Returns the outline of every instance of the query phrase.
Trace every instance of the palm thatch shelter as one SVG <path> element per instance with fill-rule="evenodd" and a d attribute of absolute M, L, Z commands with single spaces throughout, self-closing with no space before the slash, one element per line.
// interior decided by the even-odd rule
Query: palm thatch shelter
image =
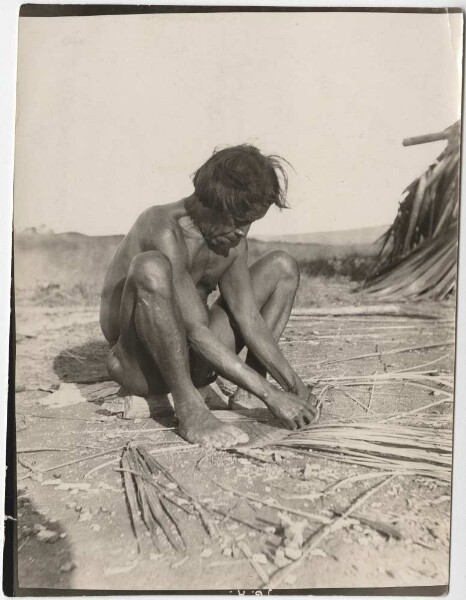
<path fill-rule="evenodd" d="M 442 140 L 447 140 L 447 146 L 434 163 L 418 178 L 409 185 L 404 192 L 395 220 L 381 239 L 382 244 L 375 270 L 366 283 L 366 291 L 379 298 L 388 299 L 443 299 L 456 289 L 458 241 L 461 121 L 441 132 L 407 139 L 402 142 L 406 146 Z"/>

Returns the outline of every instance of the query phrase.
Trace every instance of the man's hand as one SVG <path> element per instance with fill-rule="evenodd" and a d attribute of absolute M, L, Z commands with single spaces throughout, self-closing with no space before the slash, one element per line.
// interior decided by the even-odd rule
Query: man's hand
<path fill-rule="evenodd" d="M 307 389 L 307 395 L 305 398 L 289 393 L 284 392 L 274 388 L 265 402 L 272 413 L 289 429 L 295 430 L 311 423 L 317 418 L 317 410 L 315 401 L 315 397 L 309 389 Z"/>
<path fill-rule="evenodd" d="M 318 416 L 318 399 L 313 392 L 313 387 L 299 380 L 295 387 L 291 392 L 306 402 L 315 409 L 316 417 Z"/>

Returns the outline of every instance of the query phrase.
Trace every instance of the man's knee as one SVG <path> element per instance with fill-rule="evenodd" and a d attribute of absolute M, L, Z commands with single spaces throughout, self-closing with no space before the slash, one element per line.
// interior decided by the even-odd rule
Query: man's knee
<path fill-rule="evenodd" d="M 156 251 L 150 251 L 138 255 L 132 260 L 128 275 L 133 283 L 139 288 L 146 291 L 155 293 L 168 292 L 172 289 L 172 275 L 171 264 L 169 260 L 163 253 Z"/>
<path fill-rule="evenodd" d="M 274 269 L 277 269 L 280 274 L 280 279 L 286 279 L 298 285 L 300 277 L 300 272 L 298 264 L 295 258 L 285 251 L 278 250 L 272 252 L 268 255 L 272 264 Z"/>

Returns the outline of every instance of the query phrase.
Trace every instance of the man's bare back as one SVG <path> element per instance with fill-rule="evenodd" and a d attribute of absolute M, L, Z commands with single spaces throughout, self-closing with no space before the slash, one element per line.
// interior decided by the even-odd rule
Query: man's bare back
<path fill-rule="evenodd" d="M 111 347 L 108 360 L 108 369 L 113 378 L 130 393 L 143 396 L 170 391 L 173 397 L 181 435 L 192 442 L 215 447 L 226 447 L 247 441 L 247 436 L 239 429 L 219 422 L 207 409 L 197 390 L 220 374 L 258 398 L 288 427 L 296 429 L 312 421 L 315 415 L 311 394 L 283 356 L 277 343 L 289 317 L 299 279 L 299 272 L 295 260 L 284 253 L 274 252 L 248 268 L 246 236 L 252 221 L 266 214 L 270 203 L 246 203 L 242 211 L 221 210 L 207 206 L 195 194 L 177 202 L 148 209 L 138 219 L 119 247 L 109 266 L 102 293 L 101 312 L 101 328 Z M 234 156 L 239 162 L 238 173 L 245 170 L 240 160 L 258 160 L 247 147 L 237 147 Z M 207 308 L 206 297 L 219 284 L 221 296 L 211 309 Z M 245 344 L 249 350 L 246 364 L 236 356 Z M 266 380 L 267 371 L 286 391 L 281 391 Z"/>

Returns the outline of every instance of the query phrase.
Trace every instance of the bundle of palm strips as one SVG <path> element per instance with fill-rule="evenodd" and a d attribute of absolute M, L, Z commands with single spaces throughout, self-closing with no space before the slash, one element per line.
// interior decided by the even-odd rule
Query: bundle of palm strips
<path fill-rule="evenodd" d="M 448 145 L 433 164 L 418 178 L 411 183 L 406 189 L 394 222 L 382 238 L 382 244 L 376 268 L 368 280 L 366 288 L 368 292 L 385 299 L 394 298 L 411 298 L 442 299 L 455 289 L 457 266 L 460 154 L 460 142 L 461 122 L 459 121 L 442 132 L 408 139 L 403 142 L 405 146 L 447 139 Z"/>
<path fill-rule="evenodd" d="M 448 482 L 451 476 L 452 452 L 452 430 L 441 430 L 428 427 L 415 427 L 404 425 L 387 424 L 367 421 L 358 423 L 312 425 L 289 435 L 273 446 L 313 453 L 336 461 L 396 472 L 401 472 L 439 479 Z"/>
<path fill-rule="evenodd" d="M 164 539 L 178 552 L 186 552 L 186 545 L 177 511 L 179 509 L 191 515 L 196 515 L 210 536 L 215 535 L 215 526 L 207 510 L 143 447 L 130 442 L 124 449 L 121 460 L 121 470 L 123 477 L 127 501 L 134 533 L 137 541 L 139 552 L 144 548 L 145 532 L 149 532 L 152 542 L 156 549 L 160 550 Z"/>

